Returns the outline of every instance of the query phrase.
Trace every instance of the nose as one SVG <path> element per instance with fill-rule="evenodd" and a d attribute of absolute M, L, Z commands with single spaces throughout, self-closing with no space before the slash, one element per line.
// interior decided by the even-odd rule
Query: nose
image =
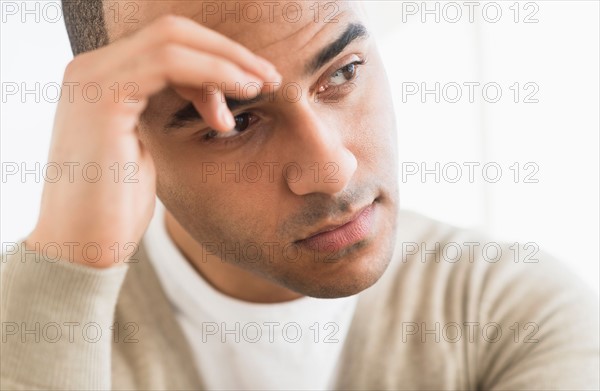
<path fill-rule="evenodd" d="M 357 168 L 357 161 L 355 156 L 344 144 L 344 132 L 337 120 L 327 113 L 321 114 L 316 112 L 308 105 L 297 101 L 293 118 L 288 118 L 291 125 L 288 129 L 290 136 L 287 143 L 286 154 L 288 162 L 284 166 L 284 177 L 290 190 L 297 195 L 304 195 L 312 193 L 323 193 L 332 195 L 343 191 L 349 183 Z"/>

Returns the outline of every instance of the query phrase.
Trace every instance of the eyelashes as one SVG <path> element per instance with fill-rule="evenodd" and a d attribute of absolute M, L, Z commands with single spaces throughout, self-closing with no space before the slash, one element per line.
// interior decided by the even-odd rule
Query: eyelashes
<path fill-rule="evenodd" d="M 363 60 L 359 60 L 350 63 L 338 69 L 333 73 L 329 77 L 330 80 L 336 77 L 336 82 L 329 84 L 330 83 L 319 86 L 318 91 L 320 93 L 327 91 L 327 89 L 331 88 L 331 85 L 336 86 L 342 85 L 347 82 L 353 81 L 356 77 L 358 72 L 358 68 L 360 65 L 364 65 L 365 61 Z M 337 83 L 341 81 L 340 84 L 334 84 Z"/>
<path fill-rule="evenodd" d="M 235 127 L 231 131 L 225 132 L 219 132 L 212 130 L 205 134 L 204 137 L 206 140 L 217 139 L 225 139 L 235 137 L 237 131 L 237 134 L 244 132 L 250 126 L 258 120 L 257 116 L 250 112 L 244 112 L 233 117 L 236 123 Z"/>
<path fill-rule="evenodd" d="M 364 58 L 347 64 L 334 72 L 327 78 L 331 79 L 335 78 L 336 82 L 323 84 L 318 87 L 317 96 L 322 101 L 329 103 L 334 103 L 341 97 L 342 97 L 351 91 L 355 86 L 354 82 L 357 78 L 359 74 L 359 68 L 367 62 Z"/>
<path fill-rule="evenodd" d="M 316 89 L 316 93 L 315 102 L 335 103 L 354 89 L 355 85 L 354 81 L 358 78 L 360 72 L 360 68 L 367 63 L 366 57 L 347 63 L 320 80 Z M 241 141 L 252 132 L 253 128 L 260 122 L 260 117 L 251 111 L 247 111 L 234 116 L 236 126 L 231 131 L 225 132 L 219 132 L 212 129 L 200 135 L 200 141 L 204 143 L 219 143 L 225 145 L 236 142 Z"/>

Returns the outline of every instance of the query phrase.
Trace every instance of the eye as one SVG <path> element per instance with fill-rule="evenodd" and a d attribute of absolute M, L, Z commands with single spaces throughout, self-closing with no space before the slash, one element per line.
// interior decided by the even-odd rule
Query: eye
<path fill-rule="evenodd" d="M 331 75 L 330 80 L 330 84 L 337 85 L 343 84 L 345 82 L 352 79 L 356 72 L 356 63 L 351 63 L 342 68 L 339 69 Z"/>
<path fill-rule="evenodd" d="M 323 92 L 330 88 L 334 88 L 342 85 L 352 80 L 356 77 L 358 66 L 364 64 L 364 60 L 360 60 L 348 64 L 332 73 L 329 77 L 326 83 L 319 87 L 319 92 Z"/>
<path fill-rule="evenodd" d="M 251 113 L 242 113 L 233 117 L 236 123 L 235 128 L 231 130 L 226 132 L 221 132 L 212 130 L 205 134 L 204 139 L 208 140 L 215 139 L 225 139 L 234 137 L 247 130 L 257 119 L 257 117 Z"/>

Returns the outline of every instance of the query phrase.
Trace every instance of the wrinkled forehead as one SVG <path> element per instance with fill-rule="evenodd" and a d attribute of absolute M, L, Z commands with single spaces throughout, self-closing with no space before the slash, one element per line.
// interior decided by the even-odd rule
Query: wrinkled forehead
<path fill-rule="evenodd" d="M 130 34 L 166 14 L 185 16 L 240 43 L 259 55 L 276 62 L 278 66 L 293 64 L 296 59 L 291 53 L 302 53 L 334 39 L 346 29 L 348 24 L 358 22 L 366 24 L 364 12 L 360 1 L 314 1 L 310 0 L 290 1 L 249 1 L 243 0 L 207 1 L 151 0 L 153 1 L 118 2 L 104 1 L 105 19 L 111 42 Z M 116 10 L 117 5 L 121 8 Z"/>

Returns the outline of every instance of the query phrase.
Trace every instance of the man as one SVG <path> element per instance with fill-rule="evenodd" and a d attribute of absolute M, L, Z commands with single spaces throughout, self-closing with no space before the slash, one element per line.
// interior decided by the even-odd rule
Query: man
<path fill-rule="evenodd" d="M 99 94 L 75 98 L 63 92 L 56 114 L 49 160 L 61 165 L 90 164 L 103 174 L 89 180 L 45 182 L 39 221 L 30 235 L 2 258 L 2 387 L 8 389 L 548 389 L 597 389 L 599 356 L 597 299 L 559 263 L 544 254 L 526 259 L 520 249 L 398 210 L 397 161 L 394 118 L 387 80 L 359 2 L 268 2 L 139 1 L 135 2 L 65 1 L 62 6 L 75 57 L 65 72 L 65 85 L 93 86 Z"/>

